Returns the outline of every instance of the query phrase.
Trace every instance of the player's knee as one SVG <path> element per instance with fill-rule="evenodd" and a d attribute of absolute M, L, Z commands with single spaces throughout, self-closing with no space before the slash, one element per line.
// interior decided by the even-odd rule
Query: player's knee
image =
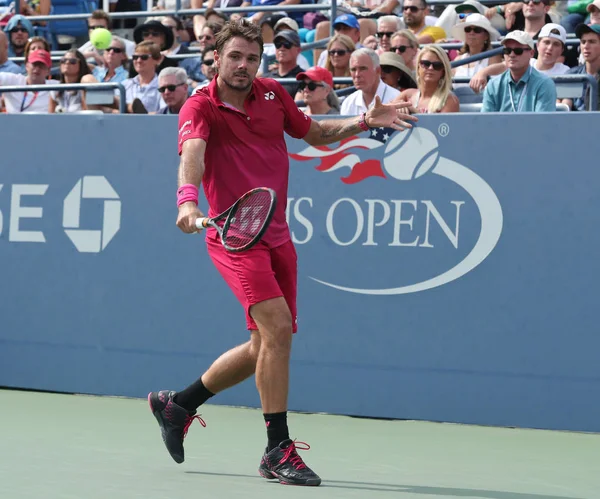
<path fill-rule="evenodd" d="M 291 317 L 281 318 L 275 323 L 261 332 L 261 348 L 278 349 L 276 350 L 287 351 L 291 350 L 292 336 L 292 322 Z"/>

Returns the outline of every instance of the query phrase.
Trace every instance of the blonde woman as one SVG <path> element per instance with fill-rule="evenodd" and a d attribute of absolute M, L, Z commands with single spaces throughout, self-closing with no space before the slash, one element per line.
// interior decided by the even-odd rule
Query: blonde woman
<path fill-rule="evenodd" d="M 341 34 L 337 34 L 332 37 L 327 46 L 327 54 L 325 64 L 325 68 L 335 77 L 350 77 L 350 57 L 356 48 L 352 39 L 345 35 Z M 333 89 L 339 89 L 351 86 L 350 84 L 336 84 Z"/>
<path fill-rule="evenodd" d="M 392 37 L 390 51 L 396 53 L 402 57 L 406 66 L 416 74 L 416 58 L 419 48 L 419 43 L 415 35 L 410 30 L 406 29 L 395 32 Z"/>
<path fill-rule="evenodd" d="M 418 89 L 408 89 L 402 92 L 393 102 L 409 102 L 416 108 L 418 113 L 446 113 L 459 111 L 459 99 L 451 92 L 452 84 L 452 79 L 450 61 L 445 51 L 437 45 L 427 45 L 422 48 L 417 57 L 417 79 Z"/>
<path fill-rule="evenodd" d="M 451 32 L 453 37 L 465 43 L 460 50 L 460 54 L 455 60 L 459 60 L 491 50 L 491 42 L 496 41 L 500 36 L 499 32 L 494 28 L 489 20 L 481 14 L 475 13 L 467 16 L 464 22 L 460 22 L 452 28 Z M 479 71 L 492 64 L 502 62 L 502 55 L 497 55 L 492 57 L 473 62 L 453 69 L 453 76 L 462 77 L 472 77 Z"/>

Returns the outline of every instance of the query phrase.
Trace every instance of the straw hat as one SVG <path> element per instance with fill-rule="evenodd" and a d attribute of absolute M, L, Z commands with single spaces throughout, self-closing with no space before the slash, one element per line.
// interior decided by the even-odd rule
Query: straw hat
<path fill-rule="evenodd" d="M 451 33 L 454 38 L 463 42 L 466 42 L 466 35 L 463 29 L 469 26 L 479 27 L 484 29 L 489 33 L 491 41 L 495 41 L 500 37 L 500 33 L 495 29 L 487 18 L 483 15 L 474 13 L 466 17 L 465 21 L 452 27 Z"/>

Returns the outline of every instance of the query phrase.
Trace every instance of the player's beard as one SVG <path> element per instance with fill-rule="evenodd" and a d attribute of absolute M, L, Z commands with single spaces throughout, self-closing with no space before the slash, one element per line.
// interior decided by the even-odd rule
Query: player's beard
<path fill-rule="evenodd" d="M 225 78 L 221 75 L 219 75 L 223 81 L 227 86 L 233 90 L 240 91 L 246 91 L 250 89 L 252 85 L 253 79 L 248 73 L 242 75 L 247 77 L 247 82 L 249 83 L 244 84 L 240 83 L 236 84 L 229 80 L 229 78 Z M 242 76 L 234 74 L 233 77 L 238 76 Z"/>

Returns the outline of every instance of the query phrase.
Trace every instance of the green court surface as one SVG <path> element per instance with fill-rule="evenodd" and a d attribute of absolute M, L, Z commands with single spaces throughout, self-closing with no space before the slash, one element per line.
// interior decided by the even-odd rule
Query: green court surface
<path fill-rule="evenodd" d="M 146 400 L 64 395 L 6 390 L 0 391 L 3 409 L 0 413 L 0 497 L 4 499 L 61 499 L 294 498 L 386 498 L 585 499 L 600 499 L 600 435 L 545 431 L 496 428 L 408 421 L 386 421 L 324 415 L 290 414 L 289 421 L 293 436 L 312 445 L 310 451 L 301 453 L 307 462 L 323 479 L 323 484 L 316 488 L 283 486 L 258 476 L 257 469 L 266 438 L 261 412 L 257 410 L 206 405 L 201 409 L 208 428 L 194 422 L 186 440 L 186 462 L 180 465 L 173 462 L 164 448 L 157 425 L 148 408 Z"/>

